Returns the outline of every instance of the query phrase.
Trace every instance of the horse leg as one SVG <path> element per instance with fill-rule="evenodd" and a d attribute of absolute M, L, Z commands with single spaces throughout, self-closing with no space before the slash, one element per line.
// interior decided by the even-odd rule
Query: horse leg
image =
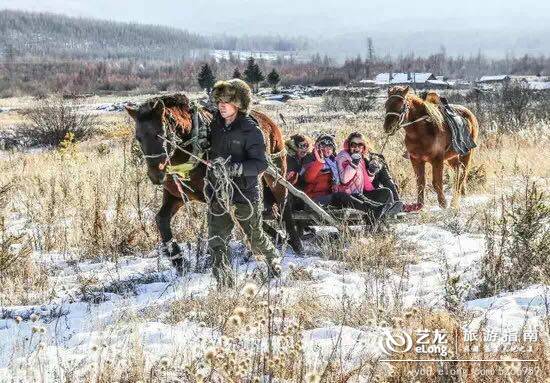
<path fill-rule="evenodd" d="M 432 180 L 432 184 L 437 194 L 438 201 L 440 208 L 446 208 L 447 206 L 446 199 L 443 190 L 443 179 L 444 163 L 442 159 L 434 159 L 431 163 L 433 176 Z"/>
<path fill-rule="evenodd" d="M 453 183 L 453 191 L 452 195 L 451 206 L 455 209 L 459 207 L 460 201 L 461 182 L 460 181 L 462 172 L 461 171 L 462 167 L 462 163 L 459 157 L 455 157 L 448 160 L 448 164 L 452 167 L 454 172 Z"/>
<path fill-rule="evenodd" d="M 460 158 L 462 171 L 461 176 L 459 181 L 460 187 L 460 192 L 462 196 L 465 196 L 466 194 L 467 177 L 470 170 L 470 166 L 472 159 L 473 153 L 473 149 L 466 154 Z"/>
<path fill-rule="evenodd" d="M 425 161 L 418 160 L 411 158 L 411 162 L 415 173 L 417 186 L 417 204 L 424 205 L 426 180 L 425 175 Z"/>
<path fill-rule="evenodd" d="M 164 189 L 162 205 L 156 216 L 156 222 L 162 242 L 160 250 L 162 255 L 168 256 L 179 274 L 183 274 L 183 260 L 182 251 L 177 242 L 173 240 L 173 235 L 171 227 L 171 219 L 183 204 L 183 200 L 172 195 L 168 190 Z"/>

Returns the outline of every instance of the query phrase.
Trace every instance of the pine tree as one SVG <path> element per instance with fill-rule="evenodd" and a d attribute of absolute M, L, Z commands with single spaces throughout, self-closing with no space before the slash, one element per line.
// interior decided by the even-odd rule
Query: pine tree
<path fill-rule="evenodd" d="M 367 40 L 367 46 L 368 48 L 367 57 L 370 62 L 374 61 L 375 57 L 374 45 L 373 40 L 371 37 L 368 37 Z"/>
<path fill-rule="evenodd" d="M 257 92 L 257 84 L 265 80 L 265 77 L 257 63 L 255 61 L 253 57 L 249 57 L 247 67 L 244 72 L 245 79 L 248 83 L 252 85 L 254 92 Z"/>
<path fill-rule="evenodd" d="M 213 87 L 216 80 L 214 75 L 210 67 L 206 62 L 201 68 L 199 73 L 198 76 L 198 82 L 200 86 L 202 89 L 206 89 L 209 94 L 210 92 Z"/>
<path fill-rule="evenodd" d="M 241 79 L 243 78 L 241 73 L 237 67 L 236 67 L 233 73 L 233 74 L 232 78 L 237 79 Z"/>
<path fill-rule="evenodd" d="M 267 79 L 268 83 L 272 86 L 274 92 L 275 91 L 276 91 L 277 84 L 280 82 L 280 76 L 278 72 L 277 72 L 274 67 L 271 72 L 268 74 Z"/>

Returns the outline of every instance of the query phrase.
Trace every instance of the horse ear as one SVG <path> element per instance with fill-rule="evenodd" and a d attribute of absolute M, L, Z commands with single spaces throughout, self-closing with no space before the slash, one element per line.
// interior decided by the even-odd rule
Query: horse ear
<path fill-rule="evenodd" d="M 152 105 L 151 109 L 152 111 L 161 115 L 165 112 L 164 111 L 165 106 L 163 101 L 159 99 Z"/>
<path fill-rule="evenodd" d="M 137 119 L 137 108 L 130 106 L 126 105 L 125 108 L 125 109 L 130 116 L 135 120 Z"/>
<path fill-rule="evenodd" d="M 404 89 L 404 94 L 407 94 L 409 92 L 410 88 L 410 87 L 408 84 Z"/>

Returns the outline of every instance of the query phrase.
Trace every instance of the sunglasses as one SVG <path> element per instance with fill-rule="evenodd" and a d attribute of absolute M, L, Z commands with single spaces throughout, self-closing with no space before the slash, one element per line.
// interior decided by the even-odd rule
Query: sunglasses
<path fill-rule="evenodd" d="M 363 148 L 366 146 L 362 143 L 354 142 L 351 142 L 350 145 L 351 148 L 357 147 L 361 147 Z"/>
<path fill-rule="evenodd" d="M 297 143 L 297 148 L 300 149 L 308 149 L 309 145 L 307 142 L 303 142 L 298 144 Z"/>
<path fill-rule="evenodd" d="M 328 146 L 332 147 L 335 146 L 333 141 L 326 139 L 318 142 L 318 145 L 321 146 Z"/>

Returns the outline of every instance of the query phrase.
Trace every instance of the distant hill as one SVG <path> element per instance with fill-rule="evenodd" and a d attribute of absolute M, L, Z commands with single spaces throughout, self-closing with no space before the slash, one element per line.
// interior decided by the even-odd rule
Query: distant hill
<path fill-rule="evenodd" d="M 4 58 L 8 55 L 24 58 L 28 57 L 85 58 L 112 58 L 169 59 L 180 59 L 198 55 L 202 51 L 212 49 L 239 50 L 290 51 L 304 48 L 305 42 L 277 37 L 243 37 L 239 38 L 225 35 L 209 37 L 170 27 L 127 23 L 71 17 L 47 13 L 36 13 L 19 11 L 3 10 L 0 14 L 0 53 Z"/>

